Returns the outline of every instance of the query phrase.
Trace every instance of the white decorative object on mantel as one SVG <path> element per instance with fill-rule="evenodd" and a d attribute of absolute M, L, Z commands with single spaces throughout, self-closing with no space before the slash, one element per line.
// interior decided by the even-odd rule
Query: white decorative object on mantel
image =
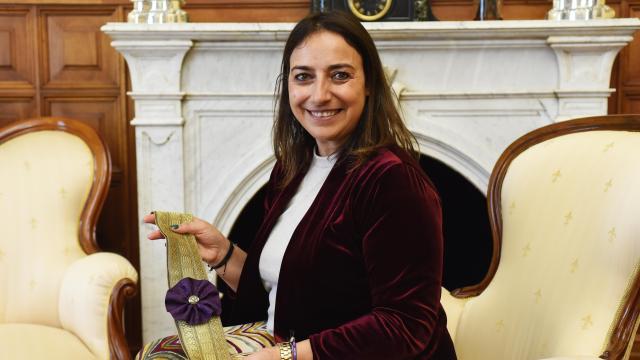
<path fill-rule="evenodd" d="M 406 120 L 419 141 L 422 152 L 447 164 L 484 192 L 495 160 L 510 142 L 528 131 L 553 122 L 582 116 L 606 114 L 611 68 L 617 52 L 630 41 L 635 30 L 640 28 L 638 18 L 582 21 L 521 21 L 370 23 L 365 24 L 375 40 L 388 73 L 393 75 L 393 87 L 398 91 Z M 218 225 L 227 235 L 241 210 L 266 181 L 274 161 L 270 141 L 274 87 L 279 71 L 282 48 L 293 24 L 236 24 L 230 23 L 142 24 L 110 23 L 101 28 L 114 40 L 112 45 L 125 56 L 131 75 L 135 114 L 139 216 L 155 209 L 191 212 Z M 164 295 L 167 289 L 165 250 L 163 244 L 146 240 L 148 226 L 140 226 L 140 256 L 143 314 L 143 338 L 145 342 L 175 332 L 173 321 L 164 308 Z"/>

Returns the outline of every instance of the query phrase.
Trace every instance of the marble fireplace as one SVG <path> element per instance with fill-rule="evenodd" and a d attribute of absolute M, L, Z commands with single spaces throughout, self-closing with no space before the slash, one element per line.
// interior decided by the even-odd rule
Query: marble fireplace
<path fill-rule="evenodd" d="M 422 153 L 443 162 L 463 176 L 481 192 L 485 192 L 491 170 L 500 153 L 517 137 L 540 126 L 576 117 L 606 114 L 612 64 L 619 50 L 632 40 L 632 35 L 640 26 L 638 18 L 583 21 L 510 21 L 380 23 L 365 24 L 376 42 L 409 126 L 418 139 Z M 245 205 L 266 182 L 274 160 L 270 142 L 275 80 L 278 74 L 282 48 L 292 24 L 258 23 L 141 24 L 109 23 L 101 29 L 113 39 L 112 46 L 124 55 L 130 71 L 135 112 L 137 166 L 139 217 L 155 209 L 186 211 L 213 222 L 227 235 Z M 164 308 L 164 294 L 167 289 L 165 248 L 162 243 L 146 241 L 147 226 L 140 226 L 141 289 L 143 312 L 143 338 L 144 342 L 176 332 L 175 326 Z"/>

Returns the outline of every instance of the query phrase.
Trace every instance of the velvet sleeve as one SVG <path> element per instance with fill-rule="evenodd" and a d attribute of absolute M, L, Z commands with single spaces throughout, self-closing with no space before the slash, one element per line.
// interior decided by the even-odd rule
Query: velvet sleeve
<path fill-rule="evenodd" d="M 417 169 L 403 163 L 396 163 L 383 169 L 374 169 L 362 180 L 364 184 L 353 198 L 352 209 L 356 226 L 362 237 L 362 255 L 368 278 L 372 303 L 372 311 L 334 329 L 330 329 L 310 336 L 314 359 L 410 359 L 427 354 L 437 345 L 437 334 L 443 255 L 441 211 L 438 197 L 427 178 Z"/>

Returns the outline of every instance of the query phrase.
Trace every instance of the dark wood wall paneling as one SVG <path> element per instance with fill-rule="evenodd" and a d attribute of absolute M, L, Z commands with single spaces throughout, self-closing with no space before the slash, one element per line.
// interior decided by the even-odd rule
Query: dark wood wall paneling
<path fill-rule="evenodd" d="M 190 22 L 295 22 L 307 15 L 309 11 L 310 4 L 310 0 L 271 0 L 267 1 L 253 0 L 186 0 L 187 2 L 183 8 L 188 12 Z"/>
<path fill-rule="evenodd" d="M 624 49 L 620 57 L 620 65 L 619 70 L 621 74 L 617 80 L 618 97 L 617 106 L 618 113 L 640 113 L 640 32 L 637 32 L 632 44 Z M 623 17 L 635 17 L 640 18 L 640 0 L 623 2 L 621 8 Z M 640 359 L 640 346 L 638 346 L 638 355 Z"/>
<path fill-rule="evenodd" d="M 124 61 L 109 45 L 110 39 L 98 30 L 104 23 L 112 21 L 126 21 L 126 14 L 132 8 L 129 0 L 18 0 L 10 3 L 0 0 L 0 126 L 14 120 L 47 115 L 60 115 L 84 120 L 101 134 L 109 146 L 113 163 L 113 181 L 98 227 L 98 241 L 102 249 L 116 252 L 126 257 L 138 268 L 138 227 L 135 176 L 135 145 L 133 129 L 128 124 L 133 116 L 132 101 L 126 97 L 129 82 Z M 294 22 L 308 14 L 310 0 L 187 0 L 185 8 L 192 22 Z M 615 64 L 611 84 L 616 90 L 609 102 L 609 113 L 640 113 L 640 39 L 636 38 L 633 43 L 622 51 Z M 551 0 L 504 0 L 502 15 L 504 19 L 543 19 L 551 5 Z M 474 0 L 433 0 L 433 11 L 440 20 L 472 20 L 475 14 Z M 127 336 L 133 352 L 141 347 L 140 306 L 139 297 L 126 308 Z M 640 0 L 607 0 L 608 4 L 614 8 L 618 17 L 640 17 Z M 640 340 L 636 340 L 633 357 L 640 360 Z"/>

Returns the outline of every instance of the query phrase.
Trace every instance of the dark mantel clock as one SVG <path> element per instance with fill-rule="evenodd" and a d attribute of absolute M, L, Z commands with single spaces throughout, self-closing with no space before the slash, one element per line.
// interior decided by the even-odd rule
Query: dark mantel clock
<path fill-rule="evenodd" d="M 388 14 L 392 6 L 393 0 L 347 0 L 350 12 L 363 21 L 374 21 L 382 19 L 386 15 Z"/>
<path fill-rule="evenodd" d="M 362 21 L 402 21 L 425 20 L 437 20 L 431 12 L 430 5 L 430 0 L 312 0 L 312 12 L 318 12 L 336 10 L 346 11 L 354 15 Z"/>

